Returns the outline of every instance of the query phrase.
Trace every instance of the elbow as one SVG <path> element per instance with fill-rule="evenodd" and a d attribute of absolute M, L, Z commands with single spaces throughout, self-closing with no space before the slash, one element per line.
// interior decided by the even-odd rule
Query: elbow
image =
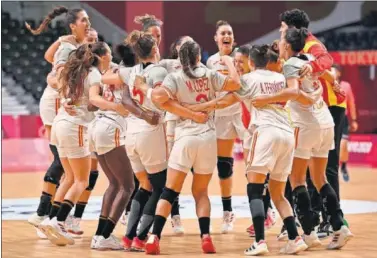
<path fill-rule="evenodd" d="M 170 99 L 166 96 L 161 95 L 157 94 L 153 94 L 152 92 L 152 98 L 151 98 L 153 103 L 160 105 L 161 105 L 167 102 Z"/>

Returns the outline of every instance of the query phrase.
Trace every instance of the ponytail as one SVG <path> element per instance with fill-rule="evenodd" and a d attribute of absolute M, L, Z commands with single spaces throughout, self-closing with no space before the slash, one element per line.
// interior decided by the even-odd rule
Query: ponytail
<path fill-rule="evenodd" d="M 270 54 L 269 53 L 269 46 L 267 45 L 254 45 L 250 50 L 249 56 L 257 68 L 262 68 L 266 67 L 266 66 L 269 61 Z"/>
<path fill-rule="evenodd" d="M 197 63 L 197 58 L 200 54 L 200 48 L 199 44 L 194 41 L 186 41 L 181 47 L 179 52 L 179 56 L 182 67 L 183 72 L 191 79 L 196 79 L 201 77 L 202 76 L 197 76 L 194 74 L 193 67 L 195 67 Z"/>
<path fill-rule="evenodd" d="M 34 35 L 39 35 L 48 25 L 54 18 L 59 16 L 64 13 L 68 13 L 68 9 L 66 7 L 60 6 L 53 9 L 42 22 L 37 29 L 32 29 L 29 23 L 25 22 L 25 25 L 28 30 Z"/>

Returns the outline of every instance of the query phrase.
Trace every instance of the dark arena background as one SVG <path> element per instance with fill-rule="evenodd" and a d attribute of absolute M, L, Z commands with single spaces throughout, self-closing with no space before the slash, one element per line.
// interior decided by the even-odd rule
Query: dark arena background
<path fill-rule="evenodd" d="M 270 44 L 280 37 L 279 29 L 280 25 L 279 14 L 286 10 L 297 8 L 305 10 L 311 19 L 309 30 L 324 44 L 336 63 L 341 67 L 341 80 L 350 83 L 354 95 L 358 127 L 356 131 L 350 133 L 348 144 L 349 157 L 348 164 L 349 180 L 344 180 L 340 170 L 339 174 L 341 205 L 355 238 L 341 251 L 328 251 L 325 247 L 330 238 L 323 240 L 323 246 L 299 255 L 306 257 L 350 258 L 354 257 L 373 258 L 377 256 L 376 238 L 377 234 L 377 137 L 377 2 L 368 1 L 350 2 L 303 1 L 293 2 L 277 1 L 245 2 L 229 1 L 165 2 L 161 1 L 145 2 L 102 1 L 94 2 L 85 1 L 17 2 L 2 2 L 1 13 L 1 34 L 2 178 L 2 255 L 7 258 L 24 257 L 62 258 L 67 256 L 78 257 L 140 257 L 145 253 L 101 252 L 90 249 L 90 243 L 96 227 L 101 205 L 102 196 L 109 182 L 101 171 L 95 188 L 86 208 L 81 226 L 84 232 L 74 245 L 66 248 L 56 248 L 47 240 L 38 238 L 35 228 L 26 221 L 34 213 L 39 201 L 45 171 L 51 163 L 52 156 L 39 112 L 39 102 L 46 85 L 46 77 L 52 67 L 44 58 L 44 53 L 50 45 L 66 32 L 62 20 L 63 16 L 53 20 L 45 32 L 37 36 L 32 35 L 25 27 L 25 20 L 35 28 L 50 10 L 59 5 L 69 8 L 81 7 L 86 10 L 92 25 L 99 34 L 99 40 L 107 42 L 111 48 L 123 42 L 128 33 L 135 29 L 140 29 L 140 25 L 134 23 L 134 17 L 148 13 L 154 15 L 163 21 L 160 49 L 161 57 L 166 57 L 172 42 L 182 35 L 189 35 L 202 46 L 202 63 L 218 51 L 214 41 L 215 25 L 218 20 L 227 20 L 232 26 L 237 46 L 248 44 Z M 233 209 L 236 215 L 233 233 L 220 234 L 222 219 L 222 207 L 217 172 L 213 176 L 209 190 L 212 208 L 211 219 L 213 241 L 217 248 L 215 256 L 230 257 L 243 257 L 243 251 L 255 240 L 247 235 L 246 228 L 252 223 L 246 192 L 245 168 L 241 143 L 237 142 L 234 147 Z M 195 211 L 195 203 L 191 193 L 192 176 L 188 175 L 180 199 L 180 211 L 185 232 L 184 236 L 174 236 L 168 219 L 161 243 L 163 257 L 196 257 L 202 254 L 199 243 L 199 229 Z M 282 221 L 278 217 L 275 225 L 266 233 L 270 251 L 269 257 L 279 257 L 278 250 L 284 245 L 275 238 L 280 232 Z M 118 222 L 114 234 L 120 238 L 124 235 L 125 226 Z M 119 63 L 119 58 L 115 56 L 114 61 Z"/>

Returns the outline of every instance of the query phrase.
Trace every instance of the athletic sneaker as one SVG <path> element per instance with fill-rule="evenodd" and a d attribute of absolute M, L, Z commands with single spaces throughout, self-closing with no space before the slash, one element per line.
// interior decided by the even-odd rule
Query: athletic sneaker
<path fill-rule="evenodd" d="M 154 255 L 158 255 L 160 254 L 160 250 L 159 239 L 156 235 L 150 235 L 145 245 L 145 248 L 146 254 Z"/>
<path fill-rule="evenodd" d="M 94 235 L 92 238 L 90 246 L 91 249 L 96 249 L 97 248 L 96 244 L 98 240 L 99 236 L 98 235 Z"/>
<path fill-rule="evenodd" d="M 313 248 L 321 245 L 321 243 L 315 231 L 312 231 L 310 235 L 306 235 L 304 233 L 302 238 L 308 247 L 309 248 Z"/>
<path fill-rule="evenodd" d="M 343 225 L 340 229 L 340 230 L 334 232 L 333 238 L 331 242 L 329 243 L 328 248 L 329 249 L 333 250 L 334 249 L 339 249 L 343 247 L 348 241 L 354 237 L 354 236 L 346 225 Z"/>
<path fill-rule="evenodd" d="M 180 235 L 184 234 L 184 229 L 182 225 L 180 215 L 174 215 L 171 219 L 171 223 L 173 231 L 176 235 Z"/>
<path fill-rule="evenodd" d="M 269 230 L 275 223 L 274 222 L 271 215 L 268 214 L 266 220 L 264 221 L 264 225 L 265 231 Z M 254 225 L 251 225 L 248 229 L 247 227 L 247 232 L 248 232 L 250 237 L 255 237 L 255 232 Z"/>
<path fill-rule="evenodd" d="M 321 222 L 317 229 L 317 234 L 320 239 L 325 239 L 332 235 L 333 234 L 333 230 L 329 222 L 325 221 L 324 221 L 322 222 Z"/>
<path fill-rule="evenodd" d="M 281 231 L 277 237 L 278 241 L 287 241 L 288 239 L 288 233 L 286 229 L 284 223 L 281 230 Z M 298 221 L 296 217 L 296 227 L 299 228 L 301 227 L 300 223 Z"/>
<path fill-rule="evenodd" d="M 64 223 L 60 222 L 58 222 L 56 217 L 52 218 L 47 224 L 42 223 L 39 227 L 52 243 L 59 246 L 72 245 L 75 243 L 74 240 L 70 234 L 66 231 Z"/>
<path fill-rule="evenodd" d="M 36 233 L 39 238 L 42 239 L 48 239 L 46 235 L 38 228 L 36 226 L 35 230 L 36 228 Z"/>
<path fill-rule="evenodd" d="M 280 249 L 280 253 L 283 254 L 296 254 L 307 249 L 308 247 L 304 241 L 299 235 L 295 240 L 288 240 L 287 244 L 282 248 Z"/>
<path fill-rule="evenodd" d="M 341 166 L 341 173 L 345 182 L 349 182 L 350 179 L 347 167 L 345 166 Z"/>
<path fill-rule="evenodd" d="M 132 245 L 132 239 L 130 239 L 126 236 L 123 236 L 122 239 L 123 246 L 125 250 L 130 250 Z"/>
<path fill-rule="evenodd" d="M 249 248 L 244 251 L 244 254 L 248 256 L 254 256 L 261 255 L 269 253 L 266 242 L 265 240 L 260 240 L 258 243 L 256 242 L 253 243 Z"/>
<path fill-rule="evenodd" d="M 145 246 L 146 240 L 141 240 L 137 237 L 135 237 L 132 242 L 131 247 L 131 251 L 138 252 L 144 252 L 145 250 Z"/>
<path fill-rule="evenodd" d="M 79 236 L 83 234 L 84 232 L 85 231 L 81 230 L 80 226 L 81 218 L 77 218 L 73 216 L 72 215 L 71 225 L 70 223 L 70 228 L 68 228 L 68 232 L 74 235 L 75 235 Z"/>
<path fill-rule="evenodd" d="M 36 214 L 35 212 L 33 215 L 29 217 L 28 222 L 32 225 L 36 227 L 38 227 L 42 222 L 43 221 L 45 220 L 47 216 L 38 216 L 37 212 Z"/>
<path fill-rule="evenodd" d="M 202 239 L 202 247 L 203 253 L 209 254 L 214 253 L 216 253 L 216 251 L 210 235 L 206 234 L 204 236 L 203 234 L 201 241 Z"/>
<path fill-rule="evenodd" d="M 122 244 L 120 242 L 114 235 L 111 235 L 107 238 L 102 237 L 104 236 L 98 236 L 97 241 L 95 247 L 95 249 L 102 251 L 111 250 L 123 250 L 124 248 Z"/>
<path fill-rule="evenodd" d="M 234 226 L 233 225 L 233 224 L 235 220 L 235 214 L 231 211 L 224 211 L 223 216 L 223 222 L 221 232 L 222 234 L 226 234 L 232 231 Z"/>

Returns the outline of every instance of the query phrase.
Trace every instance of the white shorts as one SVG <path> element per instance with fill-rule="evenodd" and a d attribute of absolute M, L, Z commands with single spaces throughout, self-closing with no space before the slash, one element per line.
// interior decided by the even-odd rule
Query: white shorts
<path fill-rule="evenodd" d="M 243 124 L 242 119 L 242 113 L 239 113 L 232 116 L 215 116 L 215 123 L 217 138 L 227 140 L 236 139 L 237 137 L 241 140 L 244 140 L 243 139 L 246 129 Z"/>
<path fill-rule="evenodd" d="M 324 158 L 328 158 L 328 154 L 330 150 L 334 149 L 334 127 L 323 129 L 313 129 L 301 127 L 296 127 L 295 130 L 296 145 L 295 150 L 294 157 L 305 159 L 309 159 L 312 157 Z"/>
<path fill-rule="evenodd" d="M 90 155 L 87 127 L 73 123 L 69 121 L 65 120 L 61 120 L 53 122 L 51 133 L 51 144 L 56 146 L 59 154 L 59 158 L 81 158 L 86 157 Z"/>
<path fill-rule="evenodd" d="M 57 114 L 60 107 L 60 98 L 43 98 L 43 96 L 40 100 L 39 108 L 40 112 L 40 116 L 44 125 L 48 125 L 51 126 L 55 117 Z"/>
<path fill-rule="evenodd" d="M 244 135 L 243 142 L 243 148 L 249 150 L 250 150 L 252 141 L 253 134 L 248 130 L 246 130 Z"/>
<path fill-rule="evenodd" d="M 199 135 L 183 136 L 175 141 L 170 155 L 168 166 L 176 170 L 188 173 L 193 167 L 195 173 L 202 174 L 212 174 L 217 166 L 217 143 L 215 131 L 211 130 Z"/>
<path fill-rule="evenodd" d="M 136 173 L 146 171 L 151 174 L 159 172 L 167 168 L 167 145 L 164 127 L 162 124 L 151 131 L 146 131 L 134 134 L 135 133 L 126 134 L 125 144 L 128 157 L 129 157 L 133 171 Z"/>
<path fill-rule="evenodd" d="M 125 145 L 125 139 L 126 123 L 124 119 L 119 120 L 124 122 L 123 126 L 118 122 L 110 118 L 103 116 L 97 117 L 93 120 L 89 127 L 89 132 L 90 144 L 91 150 L 97 152 L 98 155 L 102 155 L 108 152 L 117 147 Z"/>
<path fill-rule="evenodd" d="M 270 178 L 277 181 L 286 182 L 289 175 L 290 175 L 292 167 L 294 150 L 294 142 L 295 144 L 294 134 L 279 128 L 270 126 L 271 127 L 258 127 L 253 134 L 249 155 L 247 159 L 246 172 L 254 172 L 264 174 L 270 174 Z"/>

